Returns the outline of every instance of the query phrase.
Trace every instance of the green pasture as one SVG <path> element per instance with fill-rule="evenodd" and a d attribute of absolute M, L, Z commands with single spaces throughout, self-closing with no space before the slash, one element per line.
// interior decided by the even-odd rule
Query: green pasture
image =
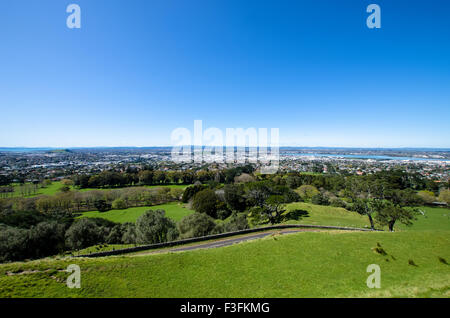
<path fill-rule="evenodd" d="M 165 210 L 167 216 L 175 221 L 179 221 L 185 216 L 195 212 L 186 208 L 184 204 L 177 202 L 172 202 L 166 204 L 151 206 L 139 207 L 135 207 L 126 209 L 118 210 L 111 210 L 106 212 L 92 211 L 82 213 L 81 217 L 95 217 L 104 218 L 117 223 L 134 222 L 145 212 L 148 210 L 154 210 L 161 209 Z"/>

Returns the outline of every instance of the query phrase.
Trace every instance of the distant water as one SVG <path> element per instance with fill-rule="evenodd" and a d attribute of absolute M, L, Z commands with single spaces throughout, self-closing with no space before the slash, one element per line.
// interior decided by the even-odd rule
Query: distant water
<path fill-rule="evenodd" d="M 315 157 L 327 157 L 340 158 L 359 159 L 363 159 L 386 160 L 402 160 L 423 161 L 449 161 L 450 159 L 434 158 L 405 157 L 388 156 L 382 155 L 364 155 L 342 154 L 328 154 L 308 153 L 284 153 L 284 155 L 296 156 Z"/>
<path fill-rule="evenodd" d="M 59 148 L 0 148 L 0 152 L 30 152 L 47 151 L 52 151 L 50 150 L 61 149 Z"/>

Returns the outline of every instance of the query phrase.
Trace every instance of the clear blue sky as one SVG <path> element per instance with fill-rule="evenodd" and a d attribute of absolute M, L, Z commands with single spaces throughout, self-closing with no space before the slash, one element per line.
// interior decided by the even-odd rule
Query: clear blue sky
<path fill-rule="evenodd" d="M 203 119 L 204 128 L 278 127 L 281 145 L 309 146 L 408 147 L 450 147 L 450 1 L 350 0 L 271 1 L 257 0 L 94 0 L 42 0 L 38 1 L 2 0 L 0 7 L 0 147 L 27 146 L 31 147 L 110 146 L 143 146 L 170 145 L 170 133 L 177 127 L 193 128 L 194 119 Z M 82 26 L 79 30 L 66 28 L 66 6 L 72 2 L 81 6 Z M 366 8 L 372 2 L 381 6 L 381 29 L 368 29 Z"/>

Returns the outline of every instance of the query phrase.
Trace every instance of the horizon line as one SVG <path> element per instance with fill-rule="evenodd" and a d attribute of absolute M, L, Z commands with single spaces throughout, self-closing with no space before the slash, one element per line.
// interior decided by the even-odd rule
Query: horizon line
<path fill-rule="evenodd" d="M 299 146 L 287 145 L 285 146 L 279 146 L 280 150 L 282 148 L 323 149 L 430 149 L 449 150 L 450 152 L 450 147 L 438 147 L 404 146 L 400 147 L 378 146 L 374 146 L 370 147 L 366 146 Z M 171 148 L 175 146 L 171 145 L 159 145 L 157 146 L 69 146 L 67 147 L 61 146 L 5 146 L 7 147 L 0 146 L 0 149 L 85 149 L 126 148 Z M 207 147 L 220 147 L 220 145 L 178 145 L 175 147 L 194 147 L 198 146 Z M 260 146 L 245 146 L 245 148 L 257 148 Z M 231 147 L 241 147 L 236 145 L 232 146 L 223 146 L 224 148 Z M 271 148 L 268 145 L 267 148 Z"/>

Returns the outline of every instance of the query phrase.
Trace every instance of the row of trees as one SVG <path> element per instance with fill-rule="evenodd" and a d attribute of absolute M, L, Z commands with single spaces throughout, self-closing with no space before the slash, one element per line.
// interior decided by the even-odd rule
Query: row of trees
<path fill-rule="evenodd" d="M 133 188 L 113 189 L 109 190 L 73 191 L 61 192 L 54 195 L 44 195 L 28 198 L 12 198 L 0 200 L 0 209 L 3 211 L 37 211 L 46 214 L 54 212 L 80 212 L 98 210 L 102 212 L 111 209 L 125 209 L 131 207 L 156 205 L 166 203 L 175 200 L 179 200 L 183 193 L 182 189 L 164 187 L 156 188 L 132 187 Z"/>
<path fill-rule="evenodd" d="M 217 224 L 210 216 L 203 213 L 194 213 L 183 218 L 178 224 L 166 216 L 164 210 L 149 210 L 139 217 L 136 223 L 119 224 L 100 218 L 85 218 L 74 220 L 70 214 L 64 214 L 44 215 L 40 213 L 32 213 L 12 212 L 6 218 L 3 214 L 0 218 L 0 262 L 15 261 L 39 258 L 78 250 L 99 244 L 151 244 L 165 242 L 183 238 L 188 238 L 239 230 L 248 228 L 248 222 L 244 215 L 233 215 L 228 221 Z"/>

